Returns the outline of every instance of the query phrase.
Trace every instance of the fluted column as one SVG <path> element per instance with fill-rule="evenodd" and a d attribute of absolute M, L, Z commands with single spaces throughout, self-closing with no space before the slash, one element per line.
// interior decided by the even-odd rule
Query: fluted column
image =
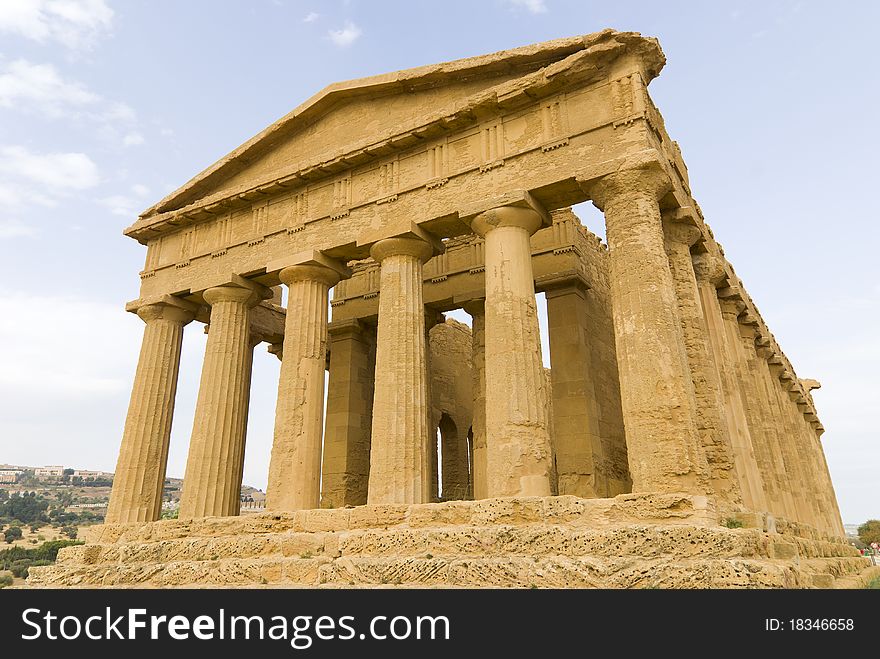
<path fill-rule="evenodd" d="M 705 253 L 694 256 L 694 265 L 703 316 L 706 323 L 715 379 L 719 386 L 723 407 L 722 419 L 726 427 L 734 462 L 735 472 L 745 507 L 753 511 L 767 511 L 766 498 L 760 473 L 755 456 L 745 411 L 745 406 L 735 372 L 736 358 L 728 339 L 716 287 L 723 275 L 720 263 L 711 255 Z"/>
<path fill-rule="evenodd" d="M 250 362 L 250 310 L 262 297 L 257 288 L 247 288 L 232 285 L 210 288 L 203 293 L 204 301 L 211 306 L 210 324 L 180 505 L 180 519 L 235 515 L 241 483 L 237 481 L 239 447 L 247 417 L 244 403 L 247 386 L 246 371 Z"/>
<path fill-rule="evenodd" d="M 737 298 L 724 297 L 719 299 L 727 342 L 732 360 L 731 367 L 736 379 L 736 385 L 740 395 L 753 453 L 760 477 L 765 498 L 766 506 L 764 510 L 778 514 L 782 512 L 778 489 L 769 464 L 768 444 L 763 426 L 758 415 L 758 406 L 750 378 L 750 367 L 743 346 L 739 326 L 738 317 L 745 305 Z"/>
<path fill-rule="evenodd" d="M 698 292 L 691 248 L 702 235 L 696 226 L 684 222 L 668 221 L 664 223 L 665 243 L 675 287 L 688 364 L 693 386 L 695 421 L 701 444 L 700 468 L 705 463 L 710 489 L 716 497 L 720 508 L 731 510 L 740 508 L 742 504 L 742 495 L 739 482 L 736 477 L 730 441 L 723 418 L 722 402 L 708 343 L 708 329 L 703 315 Z"/>
<path fill-rule="evenodd" d="M 542 216 L 531 207 L 501 206 L 479 214 L 471 222 L 472 229 L 485 239 L 485 363 L 487 496 L 546 496 L 551 494 L 552 450 L 548 424 L 548 403 L 549 399 L 542 361 L 531 257 L 530 236 L 542 226 Z"/>
<path fill-rule="evenodd" d="M 340 280 L 340 274 L 331 268 L 318 265 L 295 265 L 280 270 L 279 277 L 289 288 L 282 361 L 279 383 L 274 438 L 270 463 L 267 493 L 267 510 L 294 510 L 318 508 L 320 504 L 320 488 L 324 401 L 324 379 L 326 363 L 328 332 L 328 290 Z"/>
<path fill-rule="evenodd" d="M 604 212 L 609 253 L 612 308 L 628 456 L 634 492 L 704 492 L 699 465 L 699 444 L 689 390 L 690 376 L 673 280 L 664 246 L 659 201 L 670 185 L 664 173 L 653 169 L 623 170 L 602 178 L 592 189 L 593 202 Z"/>
<path fill-rule="evenodd" d="M 251 332 L 249 336 L 248 349 L 246 356 L 247 361 L 243 370 L 244 384 L 241 395 L 241 405 L 243 410 L 244 420 L 241 427 L 241 433 L 237 441 L 237 447 L 235 453 L 236 460 L 234 482 L 241 484 L 243 480 L 243 468 L 245 457 L 250 396 L 252 376 L 253 359 L 254 349 L 263 339 L 261 334 Z M 240 490 L 233 501 L 234 516 L 240 514 Z"/>
<path fill-rule="evenodd" d="M 183 301 L 171 300 L 139 307 L 137 314 L 146 323 L 141 348 L 105 521 L 109 523 L 120 523 L 153 521 L 159 519 L 175 399 L 184 326 L 193 319 L 195 307 Z"/>
<path fill-rule="evenodd" d="M 473 499 L 487 499 L 486 411 L 485 331 L 485 303 L 481 298 L 466 303 L 463 308 L 472 317 L 472 365 L 473 415 L 471 430 Z"/>
<path fill-rule="evenodd" d="M 772 480 L 779 506 L 778 514 L 790 520 L 798 520 L 799 513 L 795 495 L 793 496 L 782 448 L 784 437 L 780 437 L 777 420 L 770 405 L 770 393 L 763 380 L 762 367 L 764 361 L 758 353 L 756 343 L 757 333 L 755 327 L 757 323 L 748 311 L 739 317 L 739 331 L 747 367 L 745 372 L 753 398 L 755 423 L 760 423 L 765 447 L 767 463 L 766 467 Z"/>
<path fill-rule="evenodd" d="M 772 358 L 773 352 L 767 348 L 758 348 L 759 366 L 768 389 L 773 421 L 779 435 L 779 445 L 785 465 L 786 479 L 785 486 L 793 498 L 794 508 L 794 516 L 792 520 L 815 526 L 818 511 L 818 507 L 808 482 L 812 479 L 811 470 L 805 467 L 802 449 L 794 434 L 796 431 L 788 419 L 791 405 L 787 393 L 783 391 L 779 381 L 779 376 L 782 371 L 781 367 L 768 363 L 768 359 Z"/>
<path fill-rule="evenodd" d="M 373 259 L 380 263 L 380 287 L 374 396 L 372 420 L 368 503 L 424 503 L 429 499 L 429 448 L 425 324 L 422 284 L 423 263 L 432 256 L 433 248 L 427 242 L 412 238 L 391 238 L 375 242 L 370 252 Z"/>

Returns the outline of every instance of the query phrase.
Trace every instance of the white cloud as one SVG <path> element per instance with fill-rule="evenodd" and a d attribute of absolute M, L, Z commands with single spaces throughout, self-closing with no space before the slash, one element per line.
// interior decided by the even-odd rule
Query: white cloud
<path fill-rule="evenodd" d="M 35 227 L 26 225 L 17 219 L 0 219 L 0 240 L 9 239 L 19 237 L 31 237 L 37 235 L 38 231 Z"/>
<path fill-rule="evenodd" d="M 316 12 L 310 12 L 310 13 L 306 15 L 303 19 L 304 24 L 305 23 L 311 23 L 316 21 L 320 16 L 321 15 Z"/>
<path fill-rule="evenodd" d="M 141 184 L 135 184 L 131 186 L 131 191 L 134 196 L 121 194 L 113 195 L 99 199 L 98 203 L 102 206 L 108 209 L 111 214 L 127 217 L 137 216 L 138 211 L 142 209 L 143 203 L 142 198 L 149 194 L 149 188 Z"/>
<path fill-rule="evenodd" d="M 98 203 L 108 209 L 111 214 L 120 216 L 129 217 L 137 215 L 137 210 L 138 202 L 133 198 L 123 195 L 113 195 L 98 200 Z"/>
<path fill-rule="evenodd" d="M 351 21 L 347 21 L 341 30 L 329 30 L 328 35 L 332 42 L 339 47 L 345 47 L 349 46 L 357 40 L 362 34 L 362 29 Z"/>
<path fill-rule="evenodd" d="M 8 176 L 23 179 L 27 182 L 48 188 L 55 191 L 82 190 L 96 186 L 100 181 L 98 169 L 94 162 L 84 153 L 55 153 L 41 154 L 33 153 L 20 146 L 0 146 L 0 172 Z"/>
<path fill-rule="evenodd" d="M 55 397 L 77 398 L 123 393 L 130 387 L 129 371 L 132 358 L 136 358 L 140 329 L 119 306 L 102 303 L 79 297 L 33 295 L 18 292 L 0 291 L 0 361 L 4 366 L 0 371 L 0 391 L 8 404 L 10 397 L 24 397 L 38 394 L 47 409 L 52 409 Z M 54 318 L 63 319 L 65 332 L 59 334 L 56 324 L 46 321 L 48 309 Z"/>
<path fill-rule="evenodd" d="M 127 104 L 106 99 L 76 81 L 64 79 L 53 65 L 33 63 L 23 59 L 18 59 L 4 65 L 0 61 L 0 108 L 23 113 L 34 111 L 54 119 L 64 118 L 98 123 L 98 135 L 109 142 L 129 146 L 143 144 L 145 140 L 141 133 L 133 129 L 137 122 L 136 112 Z"/>
<path fill-rule="evenodd" d="M 71 49 L 89 49 L 101 35 L 109 32 L 112 25 L 114 13 L 104 0 L 0 0 L 0 32 L 9 32 L 41 43 L 56 41 Z"/>
<path fill-rule="evenodd" d="M 544 0 L 504 0 L 511 6 L 518 9 L 524 9 L 533 14 L 546 13 L 548 10 Z"/>
<path fill-rule="evenodd" d="M 100 98 L 86 89 L 80 83 L 64 81 L 51 64 L 35 64 L 22 59 L 10 62 L 0 77 L 0 107 L 12 108 L 32 106 L 49 115 L 56 116 L 63 114 L 66 108 L 73 107 L 77 108 L 95 104 Z"/>
<path fill-rule="evenodd" d="M 126 134 L 123 138 L 123 146 L 134 146 L 141 145 L 145 143 L 145 137 L 140 133 L 136 131 Z"/>

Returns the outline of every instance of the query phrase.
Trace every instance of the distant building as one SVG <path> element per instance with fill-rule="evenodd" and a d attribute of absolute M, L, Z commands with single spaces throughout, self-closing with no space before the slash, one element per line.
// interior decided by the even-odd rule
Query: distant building
<path fill-rule="evenodd" d="M 114 475 L 111 473 L 98 471 L 82 470 L 75 470 L 72 476 L 75 478 L 79 477 L 84 480 L 89 479 L 107 479 L 112 477 Z"/>
<path fill-rule="evenodd" d="M 7 484 L 11 484 L 17 482 L 18 478 L 24 473 L 23 470 L 9 469 L 0 470 L 0 483 Z"/>
<path fill-rule="evenodd" d="M 63 476 L 64 468 L 63 466 L 55 465 L 54 466 L 36 467 L 33 474 L 38 478 L 57 477 Z"/>

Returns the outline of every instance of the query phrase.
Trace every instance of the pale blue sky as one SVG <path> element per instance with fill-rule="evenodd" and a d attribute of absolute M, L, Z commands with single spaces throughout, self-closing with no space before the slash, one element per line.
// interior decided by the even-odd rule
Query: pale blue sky
<path fill-rule="evenodd" d="M 716 235 L 799 374 L 823 382 L 815 397 L 826 431 L 824 443 L 845 523 L 880 517 L 877 476 L 880 458 L 877 427 L 880 305 L 877 246 L 878 60 L 876 45 L 880 4 L 869 2 L 603 2 L 551 0 L 504 0 L 424 2 L 251 0 L 243 1 L 0 0 L 0 461 L 36 465 L 48 463 L 113 470 L 140 341 L 142 322 L 121 310 L 125 301 L 136 298 L 144 248 L 120 234 L 139 212 L 331 82 L 489 52 L 610 27 L 659 37 L 669 63 L 649 88 L 688 164 L 693 191 Z M 260 349 L 256 357 L 245 482 L 263 487 L 271 439 L 278 362 Z M 168 474 L 183 474 L 204 342 L 199 325 L 187 330 Z M 589 228 L 602 233 L 600 216 L 590 207 L 579 209 Z"/>

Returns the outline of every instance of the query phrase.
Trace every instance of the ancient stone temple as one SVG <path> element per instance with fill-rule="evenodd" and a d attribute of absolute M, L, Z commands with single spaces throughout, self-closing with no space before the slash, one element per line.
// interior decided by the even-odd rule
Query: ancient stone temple
<path fill-rule="evenodd" d="M 810 393 L 819 383 L 798 377 L 711 232 L 689 185 L 687 168 L 647 90 L 666 62 L 656 39 L 608 31 L 331 85 L 144 212 L 124 233 L 147 248 L 139 296 L 126 307 L 144 321 L 144 335 L 105 525 L 91 529 L 87 545 L 65 549 L 57 566 L 32 569 L 34 585 L 349 585 L 645 587 L 652 586 L 825 587 L 861 572 L 865 563 L 847 543 L 820 440 L 823 430 Z M 238 515 L 253 353 L 261 345 L 282 360 L 265 513 Z M 178 519 L 158 521 L 184 330 L 194 321 L 209 327 Z M 588 200 L 604 213 L 607 245 L 584 227 L 570 208 Z M 551 369 L 543 365 L 535 294 L 546 296 Z M 457 308 L 471 315 L 470 327 L 442 315 Z"/>

